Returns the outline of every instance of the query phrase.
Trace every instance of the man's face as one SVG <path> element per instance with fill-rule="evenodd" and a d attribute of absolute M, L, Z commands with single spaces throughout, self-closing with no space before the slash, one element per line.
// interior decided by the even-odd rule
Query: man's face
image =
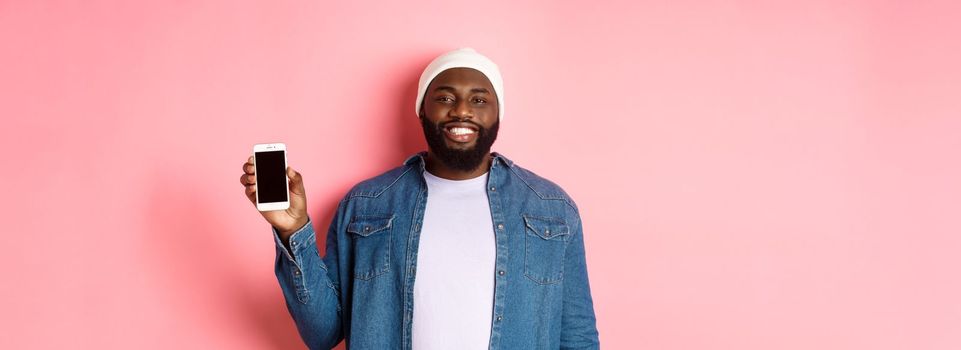
<path fill-rule="evenodd" d="M 496 137 L 499 125 L 498 101 L 491 83 L 483 73 L 469 68 L 455 68 L 442 71 L 428 86 L 422 105 L 421 120 L 427 143 L 433 153 L 447 166 L 456 170 L 469 171 L 476 169 L 485 160 Z"/>

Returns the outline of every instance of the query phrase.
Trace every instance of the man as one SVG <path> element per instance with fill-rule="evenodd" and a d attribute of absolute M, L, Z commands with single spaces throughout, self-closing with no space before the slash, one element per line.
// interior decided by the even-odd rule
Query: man
<path fill-rule="evenodd" d="M 415 106 L 428 144 L 428 152 L 412 156 L 403 165 L 353 187 L 341 201 L 327 233 L 325 258 L 318 257 L 314 229 L 306 211 L 306 198 L 302 176 L 289 167 L 291 206 L 285 211 L 261 212 L 273 227 L 277 249 L 276 272 L 290 312 L 304 341 L 313 349 L 329 349 L 345 338 L 350 349 L 596 349 L 599 344 L 586 268 L 581 221 L 575 204 L 560 187 L 511 162 L 502 155 L 489 152 L 504 116 L 502 78 L 494 62 L 470 49 L 461 49 L 442 54 L 428 65 L 421 77 Z M 252 159 L 247 160 L 241 180 L 252 203 L 256 197 Z"/>

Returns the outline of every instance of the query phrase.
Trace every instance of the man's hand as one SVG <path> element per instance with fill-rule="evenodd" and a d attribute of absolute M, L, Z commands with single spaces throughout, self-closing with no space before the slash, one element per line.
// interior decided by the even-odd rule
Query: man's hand
<path fill-rule="evenodd" d="M 264 211 L 260 213 L 266 220 L 269 223 L 279 231 L 280 237 L 286 245 L 288 239 L 291 234 L 304 226 L 308 220 L 305 191 L 301 174 L 295 171 L 288 166 L 286 175 L 290 179 L 289 190 L 290 205 L 288 209 L 281 211 Z M 244 174 L 240 177 L 240 181 L 245 187 L 245 193 L 249 200 L 256 206 L 256 185 L 255 168 L 253 162 L 253 155 L 243 165 Z"/>

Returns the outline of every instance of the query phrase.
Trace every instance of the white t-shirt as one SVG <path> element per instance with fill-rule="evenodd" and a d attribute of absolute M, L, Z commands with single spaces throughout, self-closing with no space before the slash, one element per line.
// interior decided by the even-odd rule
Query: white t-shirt
<path fill-rule="evenodd" d="M 413 350 L 458 349 L 488 349 L 492 321 L 496 251 L 495 236 L 486 189 L 488 174 L 466 180 L 450 180 L 437 177 L 425 171 L 424 175 L 428 189 L 428 194 L 418 251 L 414 289 L 412 335 L 412 346 Z"/>

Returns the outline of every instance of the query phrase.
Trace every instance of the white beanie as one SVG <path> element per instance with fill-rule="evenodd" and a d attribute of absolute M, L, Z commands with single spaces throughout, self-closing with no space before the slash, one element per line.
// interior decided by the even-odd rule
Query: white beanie
<path fill-rule="evenodd" d="M 452 68 L 471 68 L 479 71 L 487 77 L 493 87 L 496 96 L 498 100 L 499 109 L 498 112 L 499 120 L 503 120 L 504 116 L 504 106 L 503 83 L 502 77 L 496 64 L 488 58 L 478 53 L 473 48 L 463 48 L 451 51 L 443 54 L 434 59 L 424 70 L 419 80 L 418 87 L 418 93 L 415 106 L 415 115 L 419 116 L 422 103 L 428 87 L 434 78 L 442 72 Z"/>

